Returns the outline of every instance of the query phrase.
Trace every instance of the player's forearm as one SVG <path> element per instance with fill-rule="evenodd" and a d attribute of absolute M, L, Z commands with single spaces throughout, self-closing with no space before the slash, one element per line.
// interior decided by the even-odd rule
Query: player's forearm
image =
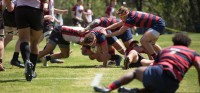
<path fill-rule="evenodd" d="M 115 29 L 121 26 L 122 26 L 121 22 L 117 22 L 119 23 L 115 23 L 107 27 L 106 26 L 106 30 L 110 30 Z"/>

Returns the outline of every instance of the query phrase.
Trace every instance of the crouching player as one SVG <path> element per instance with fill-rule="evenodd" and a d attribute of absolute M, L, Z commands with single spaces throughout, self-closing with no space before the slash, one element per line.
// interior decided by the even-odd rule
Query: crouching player
<path fill-rule="evenodd" d="M 51 34 L 49 38 L 47 45 L 46 43 L 46 48 L 43 50 L 39 52 L 39 54 L 38 59 L 42 58 L 41 61 L 43 61 L 43 66 L 48 66 L 47 61 L 51 60 L 52 59 L 56 59 L 65 58 L 69 57 L 70 51 L 70 42 L 72 42 L 76 43 L 81 44 L 81 42 L 84 38 L 84 35 L 86 34 L 79 34 L 78 30 L 84 29 L 81 27 L 75 27 L 63 26 L 59 26 L 55 28 L 54 29 Z M 48 55 L 46 54 L 48 54 L 54 50 L 56 46 L 57 45 L 58 45 L 60 49 L 61 52 L 60 53 L 56 53 Z M 48 56 L 45 56 L 46 55 Z"/>
<path fill-rule="evenodd" d="M 118 43 L 121 43 L 117 41 L 119 41 L 116 37 L 112 37 L 106 38 L 105 36 L 108 32 L 102 27 L 98 26 L 91 30 L 89 32 L 85 37 L 83 43 L 88 43 L 88 46 L 92 47 L 96 47 L 96 51 L 94 52 L 90 50 L 92 49 L 88 48 L 87 51 L 87 53 L 91 59 L 97 59 L 97 61 L 102 62 L 103 62 L 103 65 L 99 67 L 106 67 L 107 65 L 108 60 L 117 60 L 116 63 L 116 65 L 120 65 L 121 57 L 117 56 L 119 55 L 115 55 L 111 56 L 109 53 L 109 51 L 108 46 L 112 46 L 116 48 L 117 50 L 122 49 L 123 49 L 123 46 L 119 46 L 122 45 Z M 124 53 L 124 49 L 122 53 L 123 55 Z M 117 45 L 118 45 L 118 47 L 114 46 Z"/>

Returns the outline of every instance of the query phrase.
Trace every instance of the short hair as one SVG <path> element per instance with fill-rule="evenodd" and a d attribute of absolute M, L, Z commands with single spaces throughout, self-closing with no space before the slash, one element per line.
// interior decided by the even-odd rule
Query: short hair
<path fill-rule="evenodd" d="M 83 43 L 87 44 L 91 44 L 94 40 L 95 39 L 93 35 L 91 35 L 91 33 L 87 35 L 86 35 L 83 41 Z"/>
<path fill-rule="evenodd" d="M 124 15 L 128 13 L 129 11 L 130 10 L 126 7 L 122 6 L 118 9 L 117 14 L 117 15 L 121 16 L 119 15 Z"/>
<path fill-rule="evenodd" d="M 180 45 L 188 47 L 191 43 L 191 40 L 186 33 L 182 33 L 178 32 L 180 33 L 176 33 L 172 39 L 174 45 Z"/>

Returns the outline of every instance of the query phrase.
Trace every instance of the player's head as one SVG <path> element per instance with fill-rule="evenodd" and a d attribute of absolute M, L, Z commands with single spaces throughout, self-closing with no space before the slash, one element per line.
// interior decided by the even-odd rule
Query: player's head
<path fill-rule="evenodd" d="M 191 43 L 191 39 L 189 38 L 187 34 L 183 33 L 176 33 L 172 39 L 174 45 L 180 45 L 188 47 Z"/>
<path fill-rule="evenodd" d="M 85 35 L 83 42 L 82 41 L 83 45 L 85 45 L 94 46 L 96 43 L 96 36 L 94 34 L 90 33 L 86 34 L 88 35 Z"/>
<path fill-rule="evenodd" d="M 128 15 L 129 11 L 130 10 L 126 7 L 122 6 L 118 9 L 117 14 L 120 18 L 121 19 L 122 19 L 126 16 Z"/>

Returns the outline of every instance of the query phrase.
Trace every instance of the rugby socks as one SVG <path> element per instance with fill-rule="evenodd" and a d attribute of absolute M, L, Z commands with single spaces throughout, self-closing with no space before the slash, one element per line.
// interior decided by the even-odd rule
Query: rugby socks
<path fill-rule="evenodd" d="M 38 54 L 32 54 L 31 52 L 30 56 L 30 60 L 33 64 L 34 66 L 33 67 L 33 71 L 35 71 L 36 64 L 37 62 Z"/>
<path fill-rule="evenodd" d="M 51 60 L 51 56 L 49 55 L 45 57 L 47 61 Z"/>
<path fill-rule="evenodd" d="M 121 85 L 119 81 L 115 81 L 113 82 L 110 84 L 109 84 L 107 88 L 111 90 L 114 90 L 120 87 Z"/>
<path fill-rule="evenodd" d="M 110 60 L 112 60 L 116 62 L 116 66 L 120 66 L 120 63 L 122 59 L 121 56 L 117 55 L 112 55 Z"/>
<path fill-rule="evenodd" d="M 12 60 L 15 61 L 17 61 L 18 60 L 19 52 L 14 52 Z"/>
<path fill-rule="evenodd" d="M 29 43 L 27 42 L 22 42 L 20 45 L 21 54 L 24 62 L 26 62 L 26 60 L 29 60 L 30 56 L 30 50 Z"/>

